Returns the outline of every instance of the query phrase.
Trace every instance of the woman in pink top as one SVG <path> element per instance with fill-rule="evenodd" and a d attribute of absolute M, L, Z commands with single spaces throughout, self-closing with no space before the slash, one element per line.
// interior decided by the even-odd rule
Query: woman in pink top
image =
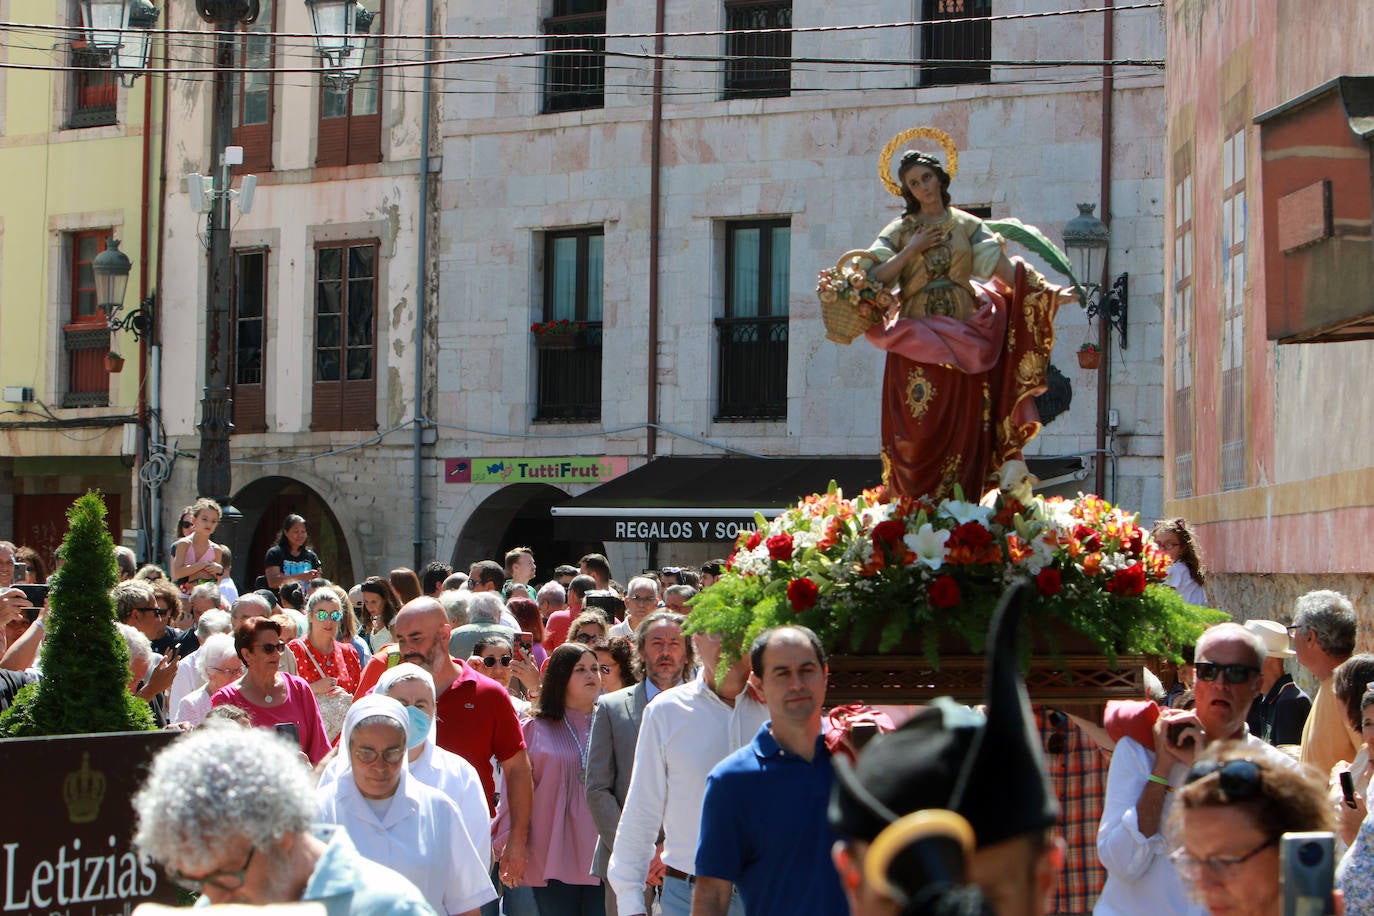
<path fill-rule="evenodd" d="M 269 618 L 253 617 L 243 622 L 235 632 L 235 648 L 246 669 L 243 678 L 217 691 L 211 699 L 211 706 L 232 705 L 245 710 L 256 727 L 294 726 L 302 750 L 314 766 L 330 749 L 318 706 L 308 683 L 300 677 L 280 672 L 281 656 L 287 649 L 281 638 L 281 625 Z"/>
<path fill-rule="evenodd" d="M 582 644 L 564 643 L 551 654 L 544 671 L 541 692 L 523 729 L 533 776 L 534 790 L 528 847 L 528 860 L 523 883 L 532 887 L 540 916 L 605 916 L 605 898 L 600 879 L 590 874 L 598 833 L 587 805 L 583 781 L 593 708 L 601 692 L 601 678 L 596 651 Z"/>

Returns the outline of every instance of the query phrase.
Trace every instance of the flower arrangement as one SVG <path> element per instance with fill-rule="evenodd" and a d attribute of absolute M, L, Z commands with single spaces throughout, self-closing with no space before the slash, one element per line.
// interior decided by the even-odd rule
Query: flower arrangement
<path fill-rule="evenodd" d="M 578 322 L 567 319 L 557 319 L 531 325 L 530 331 L 539 337 L 572 336 L 584 331 L 587 325 L 583 322 Z"/>
<path fill-rule="evenodd" d="M 860 260 L 842 260 L 839 266 L 820 271 L 818 278 L 817 294 L 821 304 L 832 305 L 838 302 L 848 303 L 861 318 L 873 324 L 898 304 L 895 295 L 870 279 Z"/>
<path fill-rule="evenodd" d="M 1083 353 L 1099 353 L 1099 347 L 1094 342 L 1084 342 L 1079 348 L 1078 352 Z"/>
<path fill-rule="evenodd" d="M 815 631 L 829 650 L 857 649 L 876 633 L 878 651 L 889 652 L 907 637 L 918 639 L 929 662 L 938 668 L 941 638 L 959 636 L 971 652 L 981 653 L 994 609 L 1004 588 L 1016 579 L 1032 582 L 1037 599 L 1024 624 L 1044 637 L 1055 655 L 1060 652 L 1055 631 L 1066 628 L 1088 637 L 1113 664 L 1119 653 L 1178 657 L 1178 647 L 1192 644 L 1207 625 L 1230 618 L 1223 612 L 1190 606 L 1162 583 L 1170 561 L 1133 516 L 1096 497 L 1033 499 L 1027 505 L 1008 498 L 991 507 L 957 500 L 938 502 L 889 497 L 881 486 L 848 500 L 832 485 L 827 493 L 811 495 L 770 521 L 758 517 L 758 530 L 741 534 L 721 580 L 693 599 L 687 630 L 721 635 L 725 665 L 739 657 L 759 631 L 786 623 L 801 623 Z"/>

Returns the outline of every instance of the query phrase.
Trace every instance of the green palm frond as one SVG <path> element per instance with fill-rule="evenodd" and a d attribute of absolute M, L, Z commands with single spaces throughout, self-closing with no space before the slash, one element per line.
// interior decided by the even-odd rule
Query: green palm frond
<path fill-rule="evenodd" d="M 1042 259 L 1048 267 L 1068 278 L 1073 286 L 1082 294 L 1083 290 L 1072 270 L 1072 266 L 1067 254 L 1035 226 L 1022 223 L 1019 219 L 1008 218 L 999 220 L 985 220 L 984 224 L 988 230 L 999 233 L 1008 240 L 1018 243 Z"/>

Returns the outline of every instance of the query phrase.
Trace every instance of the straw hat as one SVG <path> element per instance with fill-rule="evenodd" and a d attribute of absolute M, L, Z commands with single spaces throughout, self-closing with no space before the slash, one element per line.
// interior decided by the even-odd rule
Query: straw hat
<path fill-rule="evenodd" d="M 1267 657 L 1284 659 L 1295 657 L 1296 653 L 1291 647 L 1291 641 L 1286 626 L 1278 622 L 1269 620 L 1249 620 L 1244 624 L 1245 628 L 1259 636 L 1264 643 Z"/>

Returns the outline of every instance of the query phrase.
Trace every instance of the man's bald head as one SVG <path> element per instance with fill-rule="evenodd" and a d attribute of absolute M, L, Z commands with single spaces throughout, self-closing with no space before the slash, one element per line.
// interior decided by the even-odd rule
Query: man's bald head
<path fill-rule="evenodd" d="M 449 663 L 448 646 L 451 630 L 447 613 L 441 603 L 430 596 L 420 596 L 404 604 L 393 620 L 391 628 L 403 661 L 419 664 L 435 675 Z"/>
<path fill-rule="evenodd" d="M 398 612 L 393 621 L 393 627 L 399 627 L 405 625 L 414 625 L 421 622 L 436 621 L 440 624 L 447 623 L 447 614 L 438 600 L 429 596 L 421 596 L 405 603 Z"/>

